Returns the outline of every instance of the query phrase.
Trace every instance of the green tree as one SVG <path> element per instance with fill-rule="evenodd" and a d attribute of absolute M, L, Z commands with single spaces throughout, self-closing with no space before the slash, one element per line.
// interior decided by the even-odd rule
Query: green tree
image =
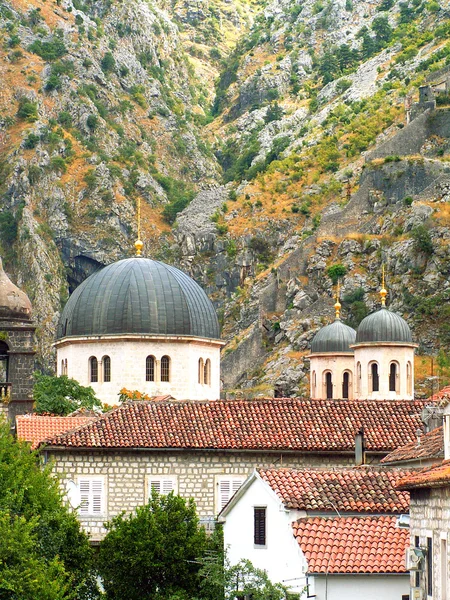
<path fill-rule="evenodd" d="M 331 266 L 327 268 L 327 272 L 328 276 L 332 279 L 333 284 L 336 284 L 340 278 L 344 276 L 346 274 L 347 270 L 345 266 L 339 263 L 337 264 L 331 265 Z"/>
<path fill-rule="evenodd" d="M 51 476 L 49 468 L 40 469 L 37 454 L 30 451 L 28 444 L 14 439 L 6 422 L 0 422 L 0 599 L 11 600 L 90 600 L 98 597 L 92 562 L 92 553 L 87 536 L 81 530 L 76 516 L 70 512 L 63 501 L 57 480 Z"/>
<path fill-rule="evenodd" d="M 115 61 L 114 57 L 111 52 L 107 52 L 103 57 L 101 61 L 101 66 L 102 70 L 106 73 L 114 71 L 115 67 Z"/>
<path fill-rule="evenodd" d="M 429 256 L 433 255 L 434 249 L 433 244 L 429 229 L 423 225 L 418 225 L 411 230 L 411 236 L 414 241 L 414 248 L 417 252 L 421 252 Z"/>
<path fill-rule="evenodd" d="M 188 501 L 171 493 L 164 497 L 154 493 L 147 505 L 139 507 L 130 515 L 121 514 L 107 524 L 108 533 L 100 545 L 98 560 L 99 569 L 108 600 L 167 600 L 176 598 L 189 600 L 197 596 L 200 583 L 199 571 L 201 566 L 199 560 L 204 554 L 208 544 L 205 531 L 199 524 L 193 499 Z"/>
<path fill-rule="evenodd" d="M 392 29 L 386 16 L 379 16 L 374 19 L 372 23 L 372 30 L 375 32 L 377 41 L 387 43 L 392 39 Z"/>
<path fill-rule="evenodd" d="M 38 413 L 50 413 L 63 416 L 68 414 L 80 408 L 92 409 L 96 407 L 100 408 L 102 406 L 100 400 L 96 398 L 94 391 L 91 387 L 84 387 L 74 380 L 69 378 L 65 375 L 57 377 L 51 376 L 47 376 L 37 372 L 35 376 L 34 396 L 35 402 L 35 411 Z"/>

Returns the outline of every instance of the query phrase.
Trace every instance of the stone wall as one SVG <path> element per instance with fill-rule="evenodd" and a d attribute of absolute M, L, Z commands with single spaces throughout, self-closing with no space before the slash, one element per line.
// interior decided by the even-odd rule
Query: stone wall
<path fill-rule="evenodd" d="M 411 538 L 411 546 L 415 545 L 415 537 L 419 536 L 419 545 L 423 548 L 427 549 L 427 538 L 432 538 L 433 586 L 432 600 L 446 600 L 450 591 L 450 584 L 448 580 L 450 572 L 450 555 L 449 551 L 450 537 L 450 486 L 442 488 L 418 490 L 411 490 L 410 526 Z M 411 587 L 418 585 L 423 591 L 423 598 L 427 598 L 427 570 L 426 568 L 418 574 L 411 573 Z M 442 594 L 444 580 L 447 580 L 447 595 Z M 445 556 L 440 555 L 446 546 L 446 552 Z M 443 569 L 445 563 L 447 570 L 446 575 Z"/>
<path fill-rule="evenodd" d="M 63 452 L 47 451 L 47 457 L 54 463 L 54 472 L 60 476 L 64 488 L 68 489 L 67 484 L 71 481 L 77 484 L 80 477 L 97 477 L 103 479 L 106 494 L 103 513 L 97 516 L 80 518 L 83 527 L 91 536 L 93 540 L 101 539 L 105 533 L 104 523 L 124 510 L 129 511 L 147 502 L 149 481 L 150 476 L 164 475 L 174 477 L 176 482 L 175 490 L 183 497 L 194 498 L 200 518 L 212 518 L 219 512 L 218 485 L 221 476 L 242 477 L 242 481 L 256 468 L 263 468 L 287 466 L 296 467 L 325 467 L 352 466 L 354 462 L 354 456 L 337 453 L 325 455 L 313 454 L 292 454 L 252 452 L 187 451 L 109 451 L 92 452 L 82 451 Z"/>

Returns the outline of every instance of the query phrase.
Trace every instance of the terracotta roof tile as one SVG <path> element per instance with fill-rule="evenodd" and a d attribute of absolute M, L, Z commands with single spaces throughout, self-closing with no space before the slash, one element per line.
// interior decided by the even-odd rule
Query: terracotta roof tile
<path fill-rule="evenodd" d="M 450 459 L 442 462 L 440 465 L 426 468 L 401 479 L 397 484 L 397 488 L 401 490 L 411 490 L 417 488 L 428 488 L 435 487 L 450 486 Z"/>
<path fill-rule="evenodd" d="M 301 519 L 293 524 L 294 535 L 308 563 L 308 573 L 406 573 L 405 552 L 410 542 L 408 529 L 401 529 L 396 526 L 396 517 L 386 516 L 360 517 L 326 518 L 320 517 Z"/>
<path fill-rule="evenodd" d="M 35 450 L 41 442 L 58 434 L 64 433 L 86 424 L 98 417 L 87 416 L 79 417 L 65 416 L 67 417 L 53 416 L 47 416 L 26 414 L 28 415 L 20 415 L 16 417 L 17 438 L 31 443 L 31 448 Z"/>
<path fill-rule="evenodd" d="M 420 445 L 416 440 L 393 451 L 381 460 L 382 463 L 388 463 L 408 461 L 422 459 L 444 458 L 444 450 L 443 427 L 441 426 L 430 431 L 420 437 Z"/>
<path fill-rule="evenodd" d="M 406 476 L 409 472 L 377 469 L 365 467 L 327 470 L 311 469 L 258 469 L 260 475 L 270 486 L 280 498 L 287 508 L 312 511 L 330 511 L 368 513 L 402 513 L 409 512 L 409 494 L 396 490 L 395 486 L 398 480 Z"/>
<path fill-rule="evenodd" d="M 363 425 L 365 432 L 366 450 L 386 452 L 412 441 L 420 422 L 420 413 L 425 401 L 356 401 L 288 399 L 259 399 L 227 401 L 129 402 L 92 422 L 76 432 L 57 436 L 51 440 L 50 445 L 54 446 L 88 448 L 159 448 L 266 449 L 308 451 L 353 451 L 355 435 Z"/>

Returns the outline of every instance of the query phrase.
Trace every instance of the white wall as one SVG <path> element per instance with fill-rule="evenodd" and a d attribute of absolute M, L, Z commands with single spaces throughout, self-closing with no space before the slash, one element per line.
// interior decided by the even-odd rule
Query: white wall
<path fill-rule="evenodd" d="M 315 600 L 401 600 L 402 595 L 408 595 L 410 591 L 409 582 L 409 574 L 393 575 L 377 575 L 334 575 L 315 577 L 314 581 L 310 587 L 310 595 L 316 594 Z M 311 583 L 312 578 L 310 575 L 309 579 Z"/>
<path fill-rule="evenodd" d="M 255 567 L 266 570 L 271 581 L 285 584 L 293 591 L 299 591 L 305 586 L 305 575 L 306 565 L 299 547 L 293 535 L 291 523 L 297 518 L 306 514 L 299 511 L 286 512 L 281 503 L 269 487 L 257 478 L 226 516 L 224 526 L 224 540 L 225 546 L 228 550 L 228 556 L 232 566 L 242 559 L 249 559 Z M 266 506 L 266 547 L 254 547 L 254 507 Z"/>
<path fill-rule="evenodd" d="M 120 389 L 137 390 L 151 396 L 171 394 L 175 399 L 206 400 L 220 399 L 220 342 L 181 338 L 153 338 L 149 336 L 108 336 L 93 338 L 68 339 L 56 344 L 57 350 L 57 373 L 61 375 L 61 362 L 67 359 L 67 375 L 83 385 L 92 387 L 100 401 L 109 404 L 117 404 Z M 146 382 L 146 357 L 152 354 L 158 362 L 164 354 L 171 358 L 170 382 Z M 201 357 L 205 361 L 209 358 L 211 362 L 211 385 L 198 383 L 198 362 Z M 91 356 L 95 356 L 99 362 L 99 382 L 90 382 L 88 362 Z M 102 382 L 102 366 L 100 362 L 105 354 L 111 358 L 111 382 Z"/>

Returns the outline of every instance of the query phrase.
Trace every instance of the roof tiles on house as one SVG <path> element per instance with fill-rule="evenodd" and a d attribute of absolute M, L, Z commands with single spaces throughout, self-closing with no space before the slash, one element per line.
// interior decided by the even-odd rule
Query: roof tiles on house
<path fill-rule="evenodd" d="M 408 529 L 400 529 L 396 524 L 396 517 L 383 516 L 359 517 L 327 518 L 320 517 L 301 519 L 293 523 L 294 535 L 308 563 L 308 572 L 313 574 L 376 573 L 406 573 L 405 552 L 410 543 Z"/>
<path fill-rule="evenodd" d="M 355 434 L 364 426 L 366 450 L 386 452 L 412 441 L 420 422 L 420 412 L 424 405 L 424 401 L 356 401 L 288 399 L 255 399 L 257 400 L 152 402 L 132 401 L 102 416 L 75 432 L 54 436 L 48 443 L 51 447 L 78 448 L 166 448 L 313 451 L 354 451 Z"/>
<path fill-rule="evenodd" d="M 380 463 L 391 463 L 424 459 L 444 458 L 444 448 L 443 427 L 441 426 L 430 431 L 420 437 L 420 443 L 416 440 L 395 450 L 382 459 Z"/>
<path fill-rule="evenodd" d="M 411 474 L 400 480 L 397 484 L 397 488 L 400 490 L 411 490 L 419 488 L 445 487 L 450 486 L 450 459 L 437 466 L 427 468 Z"/>
<path fill-rule="evenodd" d="M 42 441 L 68 431 L 87 424 L 97 417 L 89 416 L 78 417 L 67 416 L 63 417 L 59 416 L 28 415 L 20 415 L 16 417 L 16 432 L 18 438 L 31 443 L 31 448 L 35 450 Z"/>
<path fill-rule="evenodd" d="M 314 511 L 365 513 L 402 513 L 409 512 L 409 494 L 396 490 L 395 486 L 398 480 L 407 475 L 405 471 L 375 469 L 366 467 L 327 470 L 311 469 L 261 469 L 257 471 L 288 508 L 301 510 Z"/>

